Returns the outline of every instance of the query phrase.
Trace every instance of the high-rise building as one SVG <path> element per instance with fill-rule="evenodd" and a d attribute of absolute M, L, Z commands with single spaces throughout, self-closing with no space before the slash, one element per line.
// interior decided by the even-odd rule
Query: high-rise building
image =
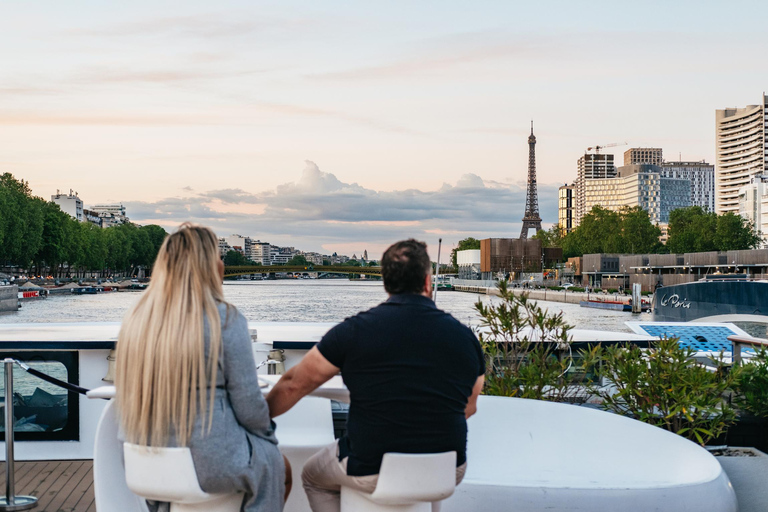
<path fill-rule="evenodd" d="M 561 229 L 563 229 L 565 233 L 570 233 L 574 228 L 575 196 L 575 187 L 572 183 L 571 185 L 566 184 L 558 188 L 558 223 Z"/>
<path fill-rule="evenodd" d="M 768 132 L 768 96 L 763 94 L 761 104 L 739 108 L 729 108 L 716 111 L 716 146 L 715 211 L 719 214 L 730 212 L 739 213 L 739 188 L 749 185 L 752 178 L 765 173 L 768 166 L 768 144 L 766 140 L 766 132 Z"/>
<path fill-rule="evenodd" d="M 251 251 L 251 255 L 249 259 L 253 261 L 262 265 L 271 265 L 271 253 L 270 244 L 267 242 L 262 242 L 258 240 L 251 243 L 250 247 Z"/>
<path fill-rule="evenodd" d="M 647 211 L 652 222 L 656 224 L 664 224 L 668 222 L 670 212 L 675 209 L 690 206 L 690 181 L 686 179 L 670 178 L 662 177 L 659 166 L 642 164 L 625 166 L 617 168 L 618 176 L 611 178 L 586 180 L 584 190 L 585 198 L 584 207 L 587 213 L 596 205 L 610 210 L 617 211 L 624 207 L 634 207 L 638 206 Z"/>
<path fill-rule="evenodd" d="M 578 159 L 578 172 L 577 179 L 575 183 L 576 195 L 576 207 L 575 212 L 574 227 L 578 226 L 582 218 L 589 210 L 585 208 L 585 189 L 586 185 L 589 180 L 612 178 L 616 176 L 616 170 L 614 164 L 614 155 L 610 154 L 587 153 Z"/>
<path fill-rule="evenodd" d="M 659 166 L 661 178 L 669 178 L 686 179 L 690 181 L 691 198 L 690 203 L 693 206 L 699 206 L 708 211 L 713 212 L 715 207 L 715 175 L 714 166 L 703 161 L 699 162 L 664 162 Z"/>
<path fill-rule="evenodd" d="M 661 165 L 663 162 L 663 152 L 661 148 L 631 148 L 624 152 L 624 165 L 646 164 L 657 165 Z"/>
<path fill-rule="evenodd" d="M 743 217 L 752 222 L 755 230 L 763 240 L 761 247 L 768 247 L 768 175 L 759 175 L 751 178 L 749 184 L 744 186 L 739 189 L 739 214 Z"/>
<path fill-rule="evenodd" d="M 51 196 L 51 201 L 58 205 L 63 213 L 67 213 L 78 221 L 82 222 L 84 221 L 83 208 L 83 202 L 78 196 L 76 192 L 73 192 L 70 188 L 69 195 L 61 194 L 58 189 L 56 194 Z"/>

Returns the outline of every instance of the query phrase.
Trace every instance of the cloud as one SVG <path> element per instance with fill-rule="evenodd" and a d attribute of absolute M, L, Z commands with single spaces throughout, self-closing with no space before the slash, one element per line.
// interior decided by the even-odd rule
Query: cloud
<path fill-rule="evenodd" d="M 355 183 L 345 183 L 331 173 L 324 172 L 313 162 L 307 161 L 299 180 L 278 186 L 275 190 L 253 193 L 240 189 L 225 189 L 151 202 L 126 202 L 129 216 L 138 223 L 153 221 L 173 229 L 181 221 L 191 221 L 211 226 L 222 236 L 237 233 L 279 245 L 321 251 L 323 247 L 339 247 L 354 244 L 377 246 L 408 237 L 431 240 L 440 234 L 448 246 L 467 236 L 479 237 L 519 237 L 526 193 L 524 186 L 485 182 L 476 174 L 466 174 L 454 185 L 445 185 L 434 191 L 415 190 L 379 191 L 365 188 Z M 539 202 L 545 223 L 557 221 L 557 185 L 539 185 Z"/>

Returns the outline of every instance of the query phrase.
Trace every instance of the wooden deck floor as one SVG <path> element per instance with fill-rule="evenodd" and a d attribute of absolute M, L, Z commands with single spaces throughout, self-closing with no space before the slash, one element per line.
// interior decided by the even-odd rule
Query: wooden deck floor
<path fill-rule="evenodd" d="M 38 498 L 38 505 L 31 510 L 35 512 L 96 512 L 93 485 L 93 464 L 91 460 L 75 460 L 71 461 L 41 461 L 15 462 L 15 495 L 32 495 Z M 1 462 L 0 470 L 0 494 L 5 494 L 5 463 Z"/>

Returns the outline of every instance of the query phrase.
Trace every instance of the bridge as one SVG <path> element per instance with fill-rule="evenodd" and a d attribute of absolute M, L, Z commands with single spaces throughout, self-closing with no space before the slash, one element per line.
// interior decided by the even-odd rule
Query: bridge
<path fill-rule="evenodd" d="M 252 265 L 246 266 L 225 266 L 224 273 L 224 277 L 233 277 L 242 275 L 257 274 L 286 273 L 324 273 L 351 274 L 371 276 L 381 276 L 381 267 L 344 266 L 302 265 L 272 265 L 268 266 Z"/>

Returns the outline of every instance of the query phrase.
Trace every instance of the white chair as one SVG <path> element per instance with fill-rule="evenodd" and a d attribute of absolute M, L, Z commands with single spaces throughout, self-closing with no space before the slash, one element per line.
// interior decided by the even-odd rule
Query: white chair
<path fill-rule="evenodd" d="M 145 500 L 131 492 L 126 483 L 123 461 L 122 443 L 118 439 L 118 424 L 114 404 L 114 400 L 110 400 L 102 412 L 96 431 L 94 446 L 94 489 L 96 509 L 100 512 L 147 512 Z"/>
<path fill-rule="evenodd" d="M 456 451 L 433 454 L 418 454 L 386 453 L 383 458 L 376 489 L 370 495 L 347 487 L 341 487 L 341 512 L 439 512 L 440 502 L 453 494 L 455 489 L 456 469 Z"/>
<path fill-rule="evenodd" d="M 293 490 L 285 504 L 284 512 L 302 512 L 310 510 L 306 495 L 301 487 L 301 475 L 303 467 L 307 460 L 321 449 L 334 442 L 333 422 L 331 404 L 327 398 L 310 397 L 303 397 L 297 404 L 286 413 L 275 418 L 277 426 L 276 433 L 281 453 L 287 457 L 292 467 L 293 485 Z"/>
<path fill-rule="evenodd" d="M 244 493 L 212 494 L 206 493 L 200 488 L 190 449 L 185 447 L 173 448 L 151 448 L 124 442 L 125 471 L 128 488 L 134 493 L 147 499 L 171 503 L 170 512 L 239 512 L 244 498 Z"/>

